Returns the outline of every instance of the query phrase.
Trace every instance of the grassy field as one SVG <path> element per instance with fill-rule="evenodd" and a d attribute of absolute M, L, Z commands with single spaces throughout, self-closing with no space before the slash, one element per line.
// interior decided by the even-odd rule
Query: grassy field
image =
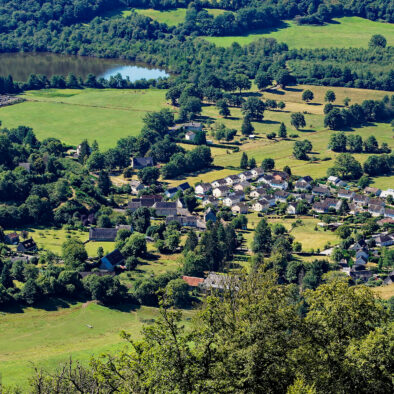
<path fill-rule="evenodd" d="M 24 228 L 29 234 L 28 236 L 33 238 L 38 245 L 39 249 L 48 250 L 56 254 L 61 255 L 62 251 L 62 245 L 67 239 L 72 237 L 77 238 L 83 242 L 87 241 L 89 237 L 89 233 L 78 230 L 69 230 L 54 228 L 48 228 L 29 226 L 31 227 Z M 105 253 L 109 253 L 114 249 L 115 243 L 113 242 L 87 242 L 85 247 L 89 257 L 96 257 L 98 247 L 103 247 Z M 14 229 L 19 233 L 23 229 Z M 15 230 L 10 230 L 5 233 L 13 232 Z"/>
<path fill-rule="evenodd" d="M 253 33 L 239 36 L 213 37 L 203 37 L 208 41 L 213 43 L 218 46 L 229 47 L 234 41 L 242 45 L 246 45 L 260 38 L 264 38 L 268 37 L 273 38 L 280 42 L 285 42 L 291 48 L 317 48 L 340 47 L 367 47 L 370 37 L 375 34 L 381 34 L 385 36 L 389 45 L 394 45 L 394 26 L 388 23 L 376 22 L 357 17 L 334 18 L 334 23 L 327 24 L 322 26 L 302 25 L 300 26 L 292 21 L 286 21 L 280 28 L 263 29 Z"/>
<path fill-rule="evenodd" d="M 71 306 L 61 301 L 53 302 L 42 305 L 42 309 L 36 309 L 30 308 L 9 313 L 0 313 L 0 325 L 1 329 L 0 342 L 0 373 L 2 377 L 2 383 L 6 385 L 17 385 L 25 386 L 28 378 L 32 374 L 34 365 L 52 370 L 71 357 L 87 364 L 91 356 L 121 348 L 126 345 L 119 336 L 120 329 L 132 334 L 134 339 L 138 339 L 144 323 L 149 322 L 157 317 L 158 313 L 157 308 L 142 307 L 134 310 L 132 306 L 123 305 L 121 309 L 112 309 L 92 303 L 88 304 L 77 303 Z M 190 317 L 193 312 L 185 312 L 186 317 Z M 94 327 L 90 329 L 87 324 Z"/>
<path fill-rule="evenodd" d="M 24 125 L 32 127 L 36 135 L 40 139 L 55 137 L 69 144 L 77 145 L 86 137 L 91 143 L 95 138 L 103 150 L 115 146 L 118 139 L 128 135 L 138 135 L 142 127 L 142 119 L 147 112 L 154 111 L 166 106 L 164 90 L 117 90 L 109 89 L 99 90 L 95 89 L 73 90 L 69 89 L 65 90 L 50 89 L 41 91 L 29 91 L 23 97 L 29 101 L 11 106 L 0 108 L 0 118 L 4 126 L 9 128 Z"/>
<path fill-rule="evenodd" d="M 254 157 L 259 164 L 267 156 L 275 159 L 277 168 L 282 168 L 286 165 L 290 166 L 294 174 L 302 176 L 307 174 L 315 178 L 325 176 L 327 169 L 333 165 L 333 160 L 338 155 L 327 148 L 332 131 L 324 128 L 323 120 L 324 95 L 328 87 L 300 85 L 283 90 L 270 90 L 262 92 L 263 99 L 270 99 L 283 100 L 286 104 L 285 111 L 266 111 L 262 122 L 253 122 L 257 138 L 253 141 L 245 141 L 239 152 L 235 153 L 221 149 L 212 150 L 215 165 L 225 167 L 238 166 L 243 152 L 247 153 L 249 157 Z M 293 158 L 292 153 L 293 146 L 296 139 L 289 138 L 284 140 L 278 138 L 270 140 L 266 138 L 266 133 L 277 132 L 282 121 L 287 127 L 288 135 L 297 134 L 300 139 L 307 139 L 311 141 L 313 146 L 313 156 L 321 159 L 325 158 L 329 160 L 317 162 L 300 161 Z M 364 139 L 371 135 L 375 135 L 380 144 L 385 142 L 394 149 L 393 131 L 389 123 L 372 124 L 347 132 L 359 134 Z M 337 97 L 336 104 L 341 105 L 344 97 L 349 97 L 352 103 L 360 103 L 364 100 L 372 98 L 379 99 L 390 92 L 343 88 L 333 88 Z M 203 108 L 203 115 L 214 121 L 223 123 L 228 127 L 240 130 L 242 122 L 242 114 L 239 108 L 231 108 L 231 117 L 225 119 L 220 117 L 215 106 L 208 105 Z M 291 112 L 304 112 L 307 125 L 305 129 L 297 131 L 290 123 Z M 377 187 L 387 188 L 394 183 L 394 176 L 374 178 L 374 183 Z M 314 92 L 315 98 L 312 104 L 305 104 L 301 98 L 303 89 L 310 89 Z M 365 154 L 354 155 L 360 162 L 364 162 L 369 155 Z"/>
<path fill-rule="evenodd" d="M 384 286 L 376 287 L 372 289 L 374 293 L 383 299 L 387 300 L 392 297 L 394 296 L 394 284 Z"/>
<path fill-rule="evenodd" d="M 268 222 L 272 224 L 277 223 L 283 224 L 295 239 L 295 241 L 302 243 L 303 251 L 309 252 L 312 248 L 316 250 L 318 249 L 323 250 L 325 245 L 329 242 L 332 246 L 339 242 L 339 237 L 334 233 L 330 231 L 325 231 L 319 227 L 316 231 L 315 228 L 319 220 L 312 218 L 302 218 L 303 225 L 292 229 L 291 228 L 292 223 L 298 219 L 269 219 Z M 258 217 L 256 211 L 248 215 L 248 231 L 244 232 L 244 236 L 248 245 L 249 249 L 254 236 L 254 230 L 260 221 L 262 219 Z"/>
<path fill-rule="evenodd" d="M 187 8 L 176 8 L 178 9 L 162 11 L 153 9 L 133 9 L 138 13 L 146 16 L 160 23 L 164 23 L 170 26 L 175 26 L 185 21 L 186 14 Z M 226 10 L 220 9 L 206 9 L 208 13 L 216 17 L 217 16 L 226 12 Z M 130 10 L 122 11 L 122 15 L 126 16 L 130 15 L 131 11 Z"/>

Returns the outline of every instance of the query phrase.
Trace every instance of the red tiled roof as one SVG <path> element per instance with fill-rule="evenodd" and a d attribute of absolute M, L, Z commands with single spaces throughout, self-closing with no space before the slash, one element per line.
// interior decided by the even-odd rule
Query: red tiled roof
<path fill-rule="evenodd" d="M 189 286 L 194 287 L 198 287 L 199 284 L 204 282 L 204 280 L 203 278 L 187 276 L 182 276 L 182 278 Z"/>

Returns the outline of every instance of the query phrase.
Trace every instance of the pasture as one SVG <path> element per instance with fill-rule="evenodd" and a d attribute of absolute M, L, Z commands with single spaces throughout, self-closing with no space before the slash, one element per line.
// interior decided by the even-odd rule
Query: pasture
<path fill-rule="evenodd" d="M 273 99 L 286 102 L 286 106 L 284 110 L 265 111 L 263 121 L 253 122 L 256 137 L 255 141 L 246 140 L 240 148 L 240 152 L 233 152 L 229 150 L 219 149 L 212 150 L 215 165 L 219 167 L 238 167 L 243 152 L 247 153 L 249 158 L 254 157 L 259 165 L 264 158 L 270 157 L 275 160 L 277 168 L 282 169 L 285 165 L 289 165 L 293 173 L 300 176 L 309 175 L 315 178 L 324 177 L 329 167 L 333 166 L 333 161 L 338 154 L 328 149 L 330 137 L 334 131 L 324 128 L 324 116 L 323 112 L 325 92 L 329 89 L 334 90 L 337 97 L 335 104 L 341 107 L 344 98 L 349 97 L 352 103 L 359 103 L 367 99 L 380 99 L 390 92 L 345 88 L 330 88 L 318 86 L 300 85 L 294 87 L 290 87 L 285 90 L 279 89 L 269 89 L 262 92 L 262 99 Z M 393 131 L 389 123 L 372 123 L 345 133 L 359 134 L 364 140 L 371 135 L 375 136 L 380 144 L 384 142 L 394 149 Z M 243 118 L 240 108 L 231 108 L 231 116 L 226 119 L 220 116 L 216 107 L 208 104 L 203 109 L 203 115 L 212 121 L 224 124 L 228 127 L 240 130 Z M 311 140 L 314 152 L 310 155 L 321 161 L 312 162 L 297 160 L 292 156 L 294 141 L 305 139 Z M 290 123 L 291 112 L 303 112 L 306 120 L 306 127 L 297 131 Z M 277 133 L 281 122 L 285 123 L 288 136 L 295 133 L 299 138 L 289 138 L 285 139 L 275 138 L 270 140 L 266 138 L 266 134 L 273 132 Z M 389 188 L 393 183 L 393 176 L 389 177 L 378 177 L 373 180 L 375 186 L 382 188 Z M 304 89 L 311 89 L 316 96 L 311 104 L 304 103 L 301 98 Z M 370 154 L 355 154 L 356 159 L 363 163 Z M 212 138 L 209 131 L 207 137 Z M 237 140 L 240 136 L 240 132 L 238 132 Z"/>
<path fill-rule="evenodd" d="M 127 344 L 119 337 L 119 331 L 124 330 L 133 335 L 133 339 L 140 338 L 141 330 L 144 324 L 151 322 L 158 316 L 157 308 L 141 307 L 137 309 L 130 305 L 123 305 L 118 309 L 109 308 L 93 303 L 79 303 L 69 304 L 61 300 L 50 300 L 37 308 L 28 308 L 21 310 L 14 310 L 0 313 L 0 369 L 3 385 L 18 385 L 26 389 L 27 381 L 33 372 L 33 366 L 52 370 L 62 363 L 68 361 L 70 357 L 84 364 L 88 363 L 91 356 L 123 348 Z M 186 311 L 185 316 L 190 317 L 193 313 Z"/>
<path fill-rule="evenodd" d="M 284 21 L 281 27 L 263 29 L 248 34 L 236 36 L 214 37 L 203 37 L 208 41 L 218 46 L 229 47 L 234 41 L 243 46 L 261 38 L 275 38 L 277 41 L 286 43 L 290 49 L 307 48 L 321 48 L 338 47 L 347 48 L 351 47 L 360 48 L 366 48 L 372 35 L 377 34 L 381 34 L 385 36 L 389 45 L 394 45 L 394 28 L 393 24 L 372 21 L 358 17 L 345 17 L 341 18 L 334 18 L 332 23 L 326 24 L 321 26 L 305 25 L 298 25 L 292 21 Z"/>
<path fill-rule="evenodd" d="M 70 145 L 77 145 L 86 137 L 90 143 L 96 139 L 103 150 L 113 147 L 120 138 L 130 135 L 138 135 L 143 125 L 142 120 L 146 112 L 155 111 L 166 106 L 165 99 L 165 91 L 153 89 L 144 90 L 88 89 L 68 89 L 64 90 L 50 89 L 38 91 L 30 91 L 21 96 L 28 101 L 11 106 L 0 108 L 0 118 L 4 127 L 10 128 L 24 125 L 32 127 L 36 135 L 40 140 L 50 137 L 55 137 Z"/>

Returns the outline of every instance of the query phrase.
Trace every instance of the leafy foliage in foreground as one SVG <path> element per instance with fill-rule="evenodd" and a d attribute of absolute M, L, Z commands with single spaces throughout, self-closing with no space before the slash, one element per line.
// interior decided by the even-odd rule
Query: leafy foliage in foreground
<path fill-rule="evenodd" d="M 208 296 L 191 329 L 185 330 L 181 323 L 181 313 L 167 309 L 164 300 L 160 318 L 151 326 L 145 328 L 143 341 L 132 341 L 130 334 L 121 334 L 130 343 L 130 348 L 114 355 L 108 355 L 92 360 L 88 369 L 71 363 L 56 374 L 51 376 L 42 371 L 37 371 L 36 376 L 31 380 L 32 392 L 56 392 L 61 393 L 94 392 L 107 393 L 114 392 L 211 393 L 250 392 L 300 392 L 323 393 L 336 392 L 359 393 L 381 393 L 390 392 L 393 386 L 392 376 L 394 331 L 387 312 L 366 287 L 350 287 L 342 280 L 334 279 L 312 291 L 308 290 L 301 296 L 294 286 L 278 285 L 271 272 L 255 272 L 247 278 L 230 278 L 225 294 Z"/>

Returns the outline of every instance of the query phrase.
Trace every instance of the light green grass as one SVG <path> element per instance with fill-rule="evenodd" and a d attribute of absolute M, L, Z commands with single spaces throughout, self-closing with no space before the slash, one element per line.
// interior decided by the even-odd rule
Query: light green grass
<path fill-rule="evenodd" d="M 119 139 L 128 135 L 138 135 L 143 125 L 142 120 L 145 114 L 150 111 L 155 111 L 166 106 L 164 90 L 117 90 L 109 89 L 61 90 L 52 89 L 41 91 L 31 91 L 22 96 L 29 101 L 11 106 L 0 108 L 0 118 L 4 127 L 12 128 L 21 125 L 31 126 L 40 140 L 50 137 L 58 138 L 68 144 L 76 145 L 86 138 L 91 142 L 96 139 L 103 150 L 115 146 Z"/>
<path fill-rule="evenodd" d="M 301 243 L 304 251 L 308 252 L 312 249 L 316 250 L 318 249 L 323 250 L 325 245 L 329 242 L 332 246 L 339 242 L 339 237 L 333 232 L 329 231 L 325 231 L 321 228 L 319 226 L 316 232 L 315 228 L 319 220 L 312 218 L 307 218 L 302 218 L 303 225 L 295 228 L 291 231 L 291 224 L 298 219 L 271 219 L 267 220 L 272 224 L 277 223 L 283 224 L 294 238 L 295 241 Z M 252 231 L 262 219 L 257 216 L 257 213 L 254 212 L 248 216 L 248 227 L 249 231 L 243 233 L 249 247 L 250 249 L 254 235 L 254 231 Z"/>
<path fill-rule="evenodd" d="M 134 310 L 124 304 L 122 311 L 94 304 L 84 305 L 80 303 L 69 306 L 63 302 L 43 305 L 48 310 L 28 308 L 20 312 L 0 314 L 0 325 L 1 329 L 0 342 L 0 373 L 2 377 L 2 383 L 6 385 L 16 384 L 26 387 L 28 377 L 32 375 L 32 364 L 53 370 L 71 357 L 86 364 L 92 355 L 125 347 L 124 341 L 119 337 L 119 331 L 124 330 L 132 335 L 134 339 L 139 339 L 144 322 L 154 319 L 158 316 L 158 310 L 154 308 L 144 307 Z M 186 312 L 186 316 L 191 316 L 192 312 Z M 87 324 L 94 327 L 90 329 Z M 58 306 L 63 305 L 67 307 Z"/>
<path fill-rule="evenodd" d="M 235 41 L 241 45 L 246 45 L 260 38 L 274 38 L 280 42 L 285 42 L 291 48 L 317 48 L 340 47 L 367 47 L 370 37 L 375 34 L 381 34 L 385 36 L 389 45 L 394 45 L 394 25 L 388 23 L 376 22 L 357 17 L 345 17 L 341 18 L 335 18 L 333 23 L 321 26 L 303 25 L 299 26 L 292 21 L 285 21 L 283 28 L 263 29 L 255 33 L 239 36 L 213 37 L 205 37 L 205 39 L 219 46 L 228 47 Z"/>
<path fill-rule="evenodd" d="M 160 23 L 164 23 L 170 26 L 175 26 L 185 21 L 186 12 L 186 8 L 178 8 L 174 10 L 162 11 L 151 9 L 134 9 L 138 13 L 144 15 Z"/>
<path fill-rule="evenodd" d="M 66 230 L 63 228 L 59 229 L 55 228 L 47 228 L 35 226 L 30 226 L 23 229 L 28 231 L 28 236 L 33 238 L 40 250 L 48 250 L 58 255 L 62 255 L 62 246 L 65 241 L 71 237 L 76 238 L 83 242 L 87 241 L 89 237 L 89 233 L 78 230 Z M 100 246 L 104 249 L 104 253 L 108 253 L 114 250 L 115 244 L 114 242 L 87 242 L 85 247 L 89 257 L 97 257 L 97 250 Z M 7 230 L 6 233 L 16 231 L 20 233 L 22 229 Z"/>

